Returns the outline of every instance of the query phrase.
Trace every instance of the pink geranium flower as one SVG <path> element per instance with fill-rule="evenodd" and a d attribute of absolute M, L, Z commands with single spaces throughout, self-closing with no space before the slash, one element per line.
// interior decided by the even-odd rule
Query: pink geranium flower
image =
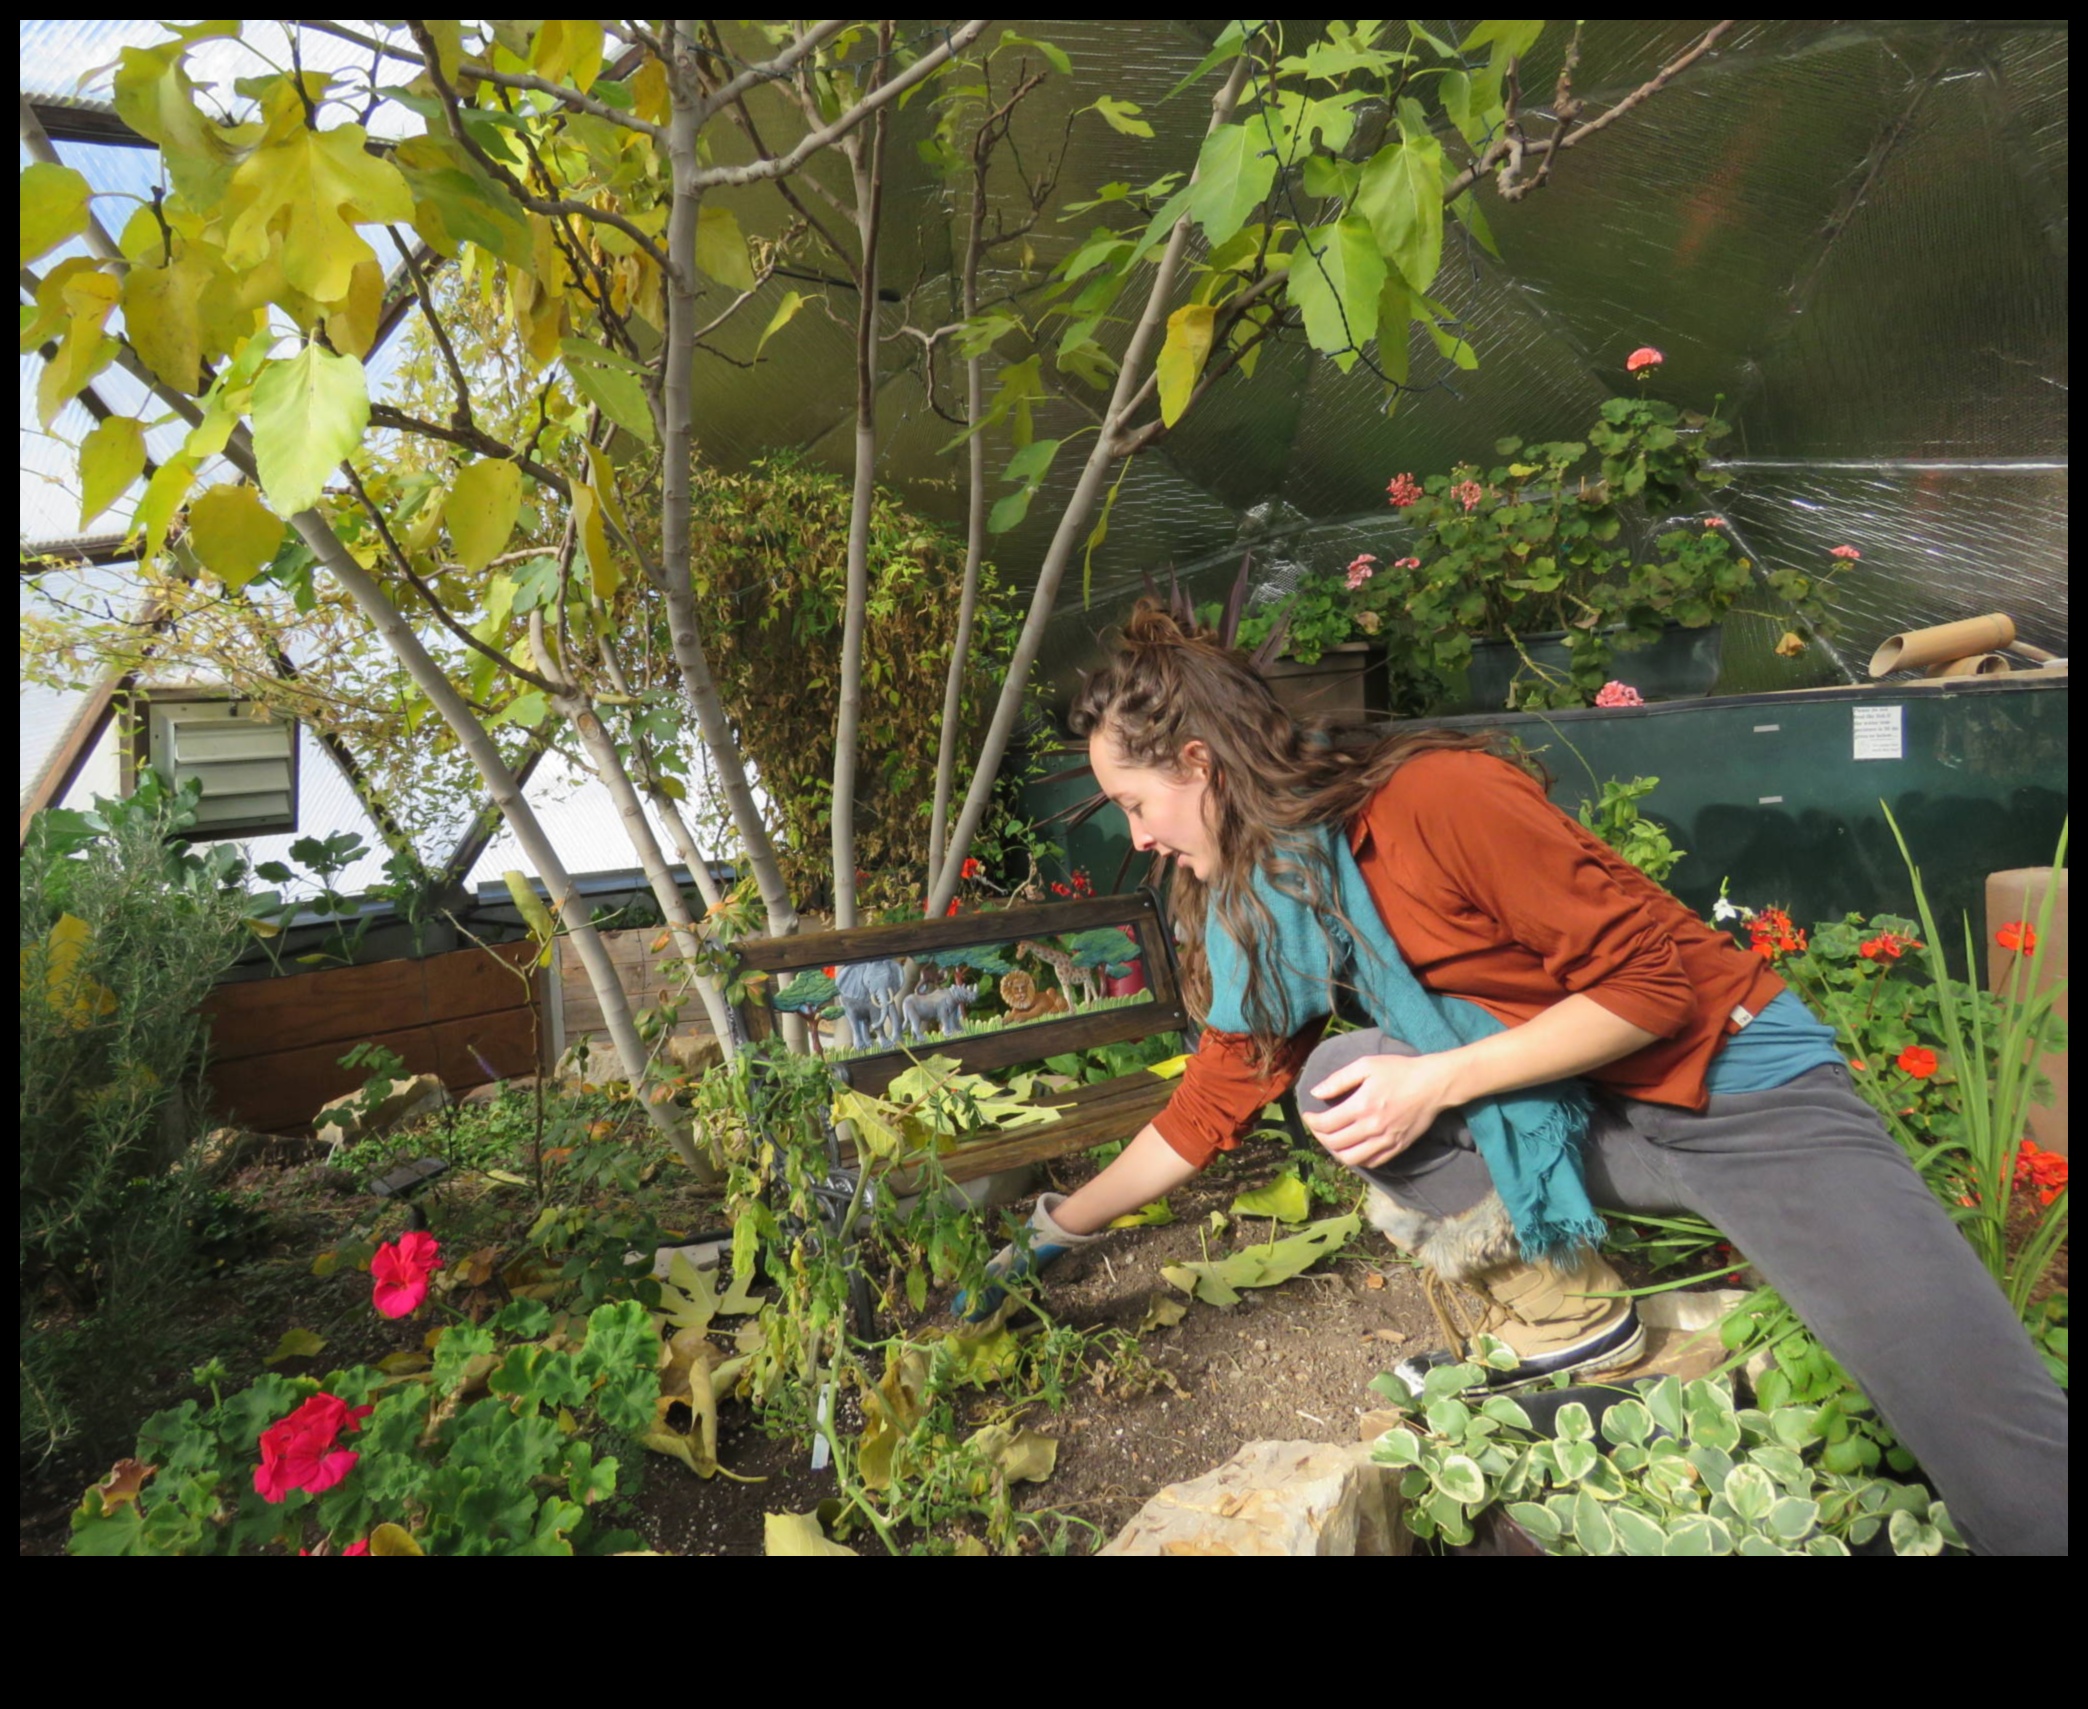
<path fill-rule="evenodd" d="M 1423 497 L 1423 489 L 1410 473 L 1401 473 L 1394 476 L 1387 489 L 1390 502 L 1394 507 L 1405 508 Z"/>
<path fill-rule="evenodd" d="M 381 1245 L 370 1263 L 373 1280 L 372 1305 L 382 1317 L 397 1318 L 409 1315 L 425 1301 L 432 1271 L 440 1267 L 439 1246 L 433 1235 L 416 1229 L 401 1236 L 398 1242 Z"/>
<path fill-rule="evenodd" d="M 1459 499 L 1465 510 L 1469 512 L 1476 508 L 1484 496 L 1484 489 L 1478 482 L 1469 480 L 1452 488 L 1452 494 Z"/>
<path fill-rule="evenodd" d="M 1373 554 L 1365 553 L 1357 556 L 1347 568 L 1346 585 L 1351 592 L 1358 589 L 1373 576 L 1377 561 Z"/>
<path fill-rule="evenodd" d="M 1844 544 L 1830 549 L 1830 555 L 1845 561 L 1851 561 L 1860 559 L 1861 555 L 1860 551 L 1852 546 Z"/>
<path fill-rule="evenodd" d="M 1642 695 L 1634 688 L 1621 682 L 1613 680 L 1605 684 L 1595 697 L 1594 704 L 1599 707 L 1615 707 L 1638 706 L 1644 704 Z"/>
<path fill-rule="evenodd" d="M 1420 568 L 1420 559 L 1410 556 L 1396 561 L 1396 567 L 1408 570 L 1414 570 Z"/>
<path fill-rule="evenodd" d="M 1626 366 L 1627 372 L 1636 373 L 1644 369 L 1657 366 L 1664 362 L 1664 355 L 1657 348 L 1646 346 L 1634 350 L 1627 359 Z"/>
<path fill-rule="evenodd" d="M 1704 524 L 1705 528 L 1724 528 L 1728 526 L 1726 519 L 1718 516 L 1705 518 Z"/>
<path fill-rule="evenodd" d="M 279 1503 L 296 1489 L 318 1494 L 342 1481 L 358 1461 L 358 1453 L 335 1447 L 335 1440 L 344 1429 L 360 1429 L 360 1420 L 373 1410 L 369 1404 L 352 1409 L 338 1397 L 321 1392 L 307 1399 L 299 1408 L 261 1433 L 259 1444 L 262 1459 L 254 1474 L 254 1487 L 266 1502 Z"/>

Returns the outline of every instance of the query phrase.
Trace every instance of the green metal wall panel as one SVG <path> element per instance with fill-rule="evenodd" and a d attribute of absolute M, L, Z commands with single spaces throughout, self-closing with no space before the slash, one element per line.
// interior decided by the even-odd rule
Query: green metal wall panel
<path fill-rule="evenodd" d="M 2013 678 L 1904 683 L 1668 702 L 1630 709 L 1469 716 L 1426 721 L 1444 728 L 1508 730 L 1556 776 L 1551 798 L 1570 813 L 1595 793 L 1594 780 L 1655 776 L 1661 783 L 1646 805 L 1687 855 L 1670 876 L 1670 889 L 1692 908 L 1708 912 L 1723 879 L 1737 902 L 1786 905 L 1803 925 L 1851 911 L 1912 913 L 1912 892 L 1879 802 L 1889 804 L 1921 866 L 1932 905 L 1954 947 L 1966 912 L 1980 931 L 1985 876 L 1995 870 L 2049 864 L 2067 808 L 2067 682 L 2063 673 L 2023 673 Z M 1107 886 L 1130 849 L 1121 814 L 1108 807 L 1069 837 L 1069 861 Z M 1858 758 L 1858 725 L 1876 731 L 1897 708 L 1900 757 Z M 1044 815 L 1093 791 L 1087 777 L 1030 790 L 1029 809 Z M 1873 734 L 1868 748 L 1890 747 Z"/>

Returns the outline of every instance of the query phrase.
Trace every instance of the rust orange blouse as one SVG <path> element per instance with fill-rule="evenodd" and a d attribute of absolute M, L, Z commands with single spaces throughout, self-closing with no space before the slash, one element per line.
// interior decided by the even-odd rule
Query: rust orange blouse
<path fill-rule="evenodd" d="M 1592 1084 L 1637 1099 L 1695 1109 L 1704 1108 L 1706 1068 L 1734 1024 L 1735 1006 L 1756 1013 L 1785 987 L 1765 963 L 1715 930 L 1549 801 L 1537 781 L 1511 763 L 1481 752 L 1438 749 L 1404 763 L 1347 829 L 1351 847 L 1385 925 L 1425 989 L 1474 1001 L 1512 1028 L 1577 992 L 1656 1037 L 1655 1043 L 1585 1075 Z M 1291 1038 L 1268 1076 L 1254 1072 L 1246 1035 L 1204 1031 L 1178 1088 L 1154 1123 L 1171 1148 L 1200 1167 L 1251 1129 L 1262 1108 L 1287 1090 L 1325 1025 L 1317 1020 Z"/>

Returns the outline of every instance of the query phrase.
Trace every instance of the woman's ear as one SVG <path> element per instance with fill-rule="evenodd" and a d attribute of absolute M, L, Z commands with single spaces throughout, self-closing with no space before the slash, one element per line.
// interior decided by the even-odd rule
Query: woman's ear
<path fill-rule="evenodd" d="M 1180 755 L 1180 765 L 1183 772 L 1199 781 L 1208 781 L 1214 767 L 1213 755 L 1207 744 L 1198 739 L 1192 739 L 1183 745 Z"/>

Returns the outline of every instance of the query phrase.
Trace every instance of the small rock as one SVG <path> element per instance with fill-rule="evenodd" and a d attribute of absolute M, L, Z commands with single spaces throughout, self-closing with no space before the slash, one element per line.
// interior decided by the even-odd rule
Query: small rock
<path fill-rule="evenodd" d="M 1197 1479 L 1163 1487 L 1099 1554 L 1115 1556 L 1374 1556 L 1411 1554 L 1411 1539 L 1399 1520 L 1400 1500 L 1394 1474 L 1369 1460 L 1369 1447 L 1289 1440 L 1250 1442 L 1219 1468 Z"/>
<path fill-rule="evenodd" d="M 685 1073 L 696 1076 L 723 1064 L 724 1055 L 722 1043 L 713 1034 L 677 1034 L 669 1038 L 665 1054 Z"/>
<path fill-rule="evenodd" d="M 1358 1441 L 1371 1444 L 1388 1431 L 1408 1422 L 1410 1415 L 1397 1409 L 1381 1408 L 1363 1412 L 1358 1416 L 1357 1423 Z"/>
<path fill-rule="evenodd" d="M 357 1138 L 379 1133 L 444 1107 L 450 1098 L 438 1075 L 421 1074 L 402 1079 L 375 1084 L 323 1104 L 314 1120 L 315 1136 L 335 1149 Z"/>
<path fill-rule="evenodd" d="M 537 1075 L 524 1075 L 504 1080 L 497 1080 L 473 1087 L 461 1094 L 457 1101 L 463 1105 L 497 1104 L 508 1090 L 528 1091 L 536 1085 Z"/>

